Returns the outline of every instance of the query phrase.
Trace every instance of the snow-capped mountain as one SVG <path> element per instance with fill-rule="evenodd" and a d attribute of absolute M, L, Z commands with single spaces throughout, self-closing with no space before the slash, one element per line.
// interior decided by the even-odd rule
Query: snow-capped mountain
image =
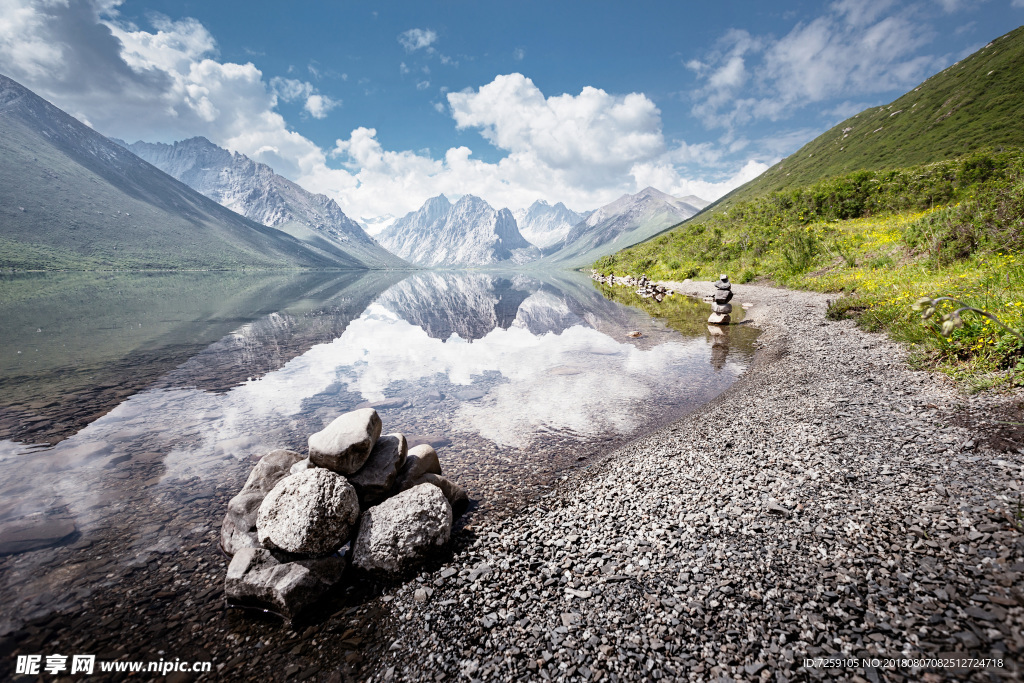
<path fill-rule="evenodd" d="M 519 230 L 523 237 L 533 244 L 541 248 L 550 246 L 562 240 L 572 227 L 584 220 L 584 216 L 569 209 L 561 202 L 552 206 L 543 200 L 537 200 L 528 209 L 520 209 L 513 212 Z"/>
<path fill-rule="evenodd" d="M 347 217 L 335 201 L 322 194 L 314 194 L 276 173 L 268 166 L 222 148 L 201 136 L 172 144 L 137 142 L 132 144 L 116 141 L 146 161 L 218 203 L 254 221 L 283 231 L 313 246 L 334 245 L 355 257 L 369 268 L 400 268 L 409 266 L 384 249 L 355 222 Z"/>
<path fill-rule="evenodd" d="M 596 210 L 583 221 L 572 228 L 561 241 L 544 250 L 544 262 L 569 267 L 583 267 L 603 256 L 640 242 L 667 228 L 695 215 L 709 203 L 696 197 L 688 197 L 683 201 L 650 187 L 632 195 L 624 195 L 615 201 Z"/>
<path fill-rule="evenodd" d="M 540 258 L 540 251 L 520 234 L 514 217 L 508 209 L 494 210 L 485 200 L 466 194 L 453 205 L 443 194 L 426 201 L 420 209 L 399 219 L 378 235 L 378 240 L 389 250 L 412 263 L 425 266 L 446 266 L 523 264 Z"/>
<path fill-rule="evenodd" d="M 375 236 L 393 224 L 397 218 L 389 213 L 381 216 L 362 217 L 357 221 L 362 228 L 371 236 Z"/>
<path fill-rule="evenodd" d="M 124 269 L 231 268 L 248 267 L 359 268 L 361 263 L 337 245 L 310 246 L 277 229 L 263 225 L 232 212 L 151 165 L 11 79 L 0 74 L 0 234 L 7 245 L 2 263 L 9 269 Z"/>
<path fill-rule="evenodd" d="M 537 285 L 526 276 L 477 272 L 459 273 L 440 271 L 415 273 L 386 291 L 376 302 L 410 323 L 421 328 L 431 337 L 445 341 L 455 334 L 465 341 L 481 339 L 496 328 L 507 329 L 514 323 L 520 305 Z"/>

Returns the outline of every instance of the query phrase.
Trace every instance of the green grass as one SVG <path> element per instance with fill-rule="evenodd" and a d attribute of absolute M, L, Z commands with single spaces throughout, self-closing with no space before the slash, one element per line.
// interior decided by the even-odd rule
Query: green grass
<path fill-rule="evenodd" d="M 949 159 L 983 148 L 1024 147 L 1024 31 L 1022 27 L 998 38 L 977 52 L 931 77 L 916 88 L 887 105 L 867 109 L 837 125 L 761 175 L 711 206 L 712 211 L 720 211 L 764 194 L 809 185 L 826 178 L 850 174 L 858 170 L 876 170 L 920 165 Z"/>
<path fill-rule="evenodd" d="M 1024 349 L 1019 339 L 982 317 L 964 314 L 963 327 L 943 336 L 935 319 L 925 323 L 911 307 L 919 297 L 949 296 L 994 314 L 1013 329 L 1024 328 L 1024 150 L 972 154 L 960 159 L 903 169 L 847 174 L 806 188 L 770 194 L 719 213 L 702 224 L 686 224 L 651 241 L 599 260 L 594 267 L 603 273 L 644 275 L 657 280 L 679 280 L 689 277 L 713 278 L 725 271 L 737 282 L 765 280 L 789 287 L 841 294 L 828 310 L 832 318 L 853 317 L 867 330 L 887 331 L 893 338 L 914 344 L 913 363 L 942 370 L 978 388 L 1004 383 L 1024 384 Z"/>

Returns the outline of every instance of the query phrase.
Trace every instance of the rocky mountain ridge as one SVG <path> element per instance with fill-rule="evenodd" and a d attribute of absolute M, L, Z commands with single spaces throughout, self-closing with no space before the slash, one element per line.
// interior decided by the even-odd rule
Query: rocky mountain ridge
<path fill-rule="evenodd" d="M 539 249 L 524 239 L 511 212 L 507 209 L 496 210 L 483 200 L 472 195 L 465 195 L 453 204 L 443 194 L 426 201 L 420 209 L 399 219 L 377 236 L 382 245 L 400 257 L 420 266 L 454 266 L 521 265 L 538 259 L 541 255 Z"/>
<path fill-rule="evenodd" d="M 573 227 L 562 240 L 544 249 L 544 262 L 569 267 L 578 267 L 586 265 L 603 256 L 640 242 L 669 227 L 695 215 L 709 203 L 699 198 L 691 196 L 681 199 L 671 196 L 652 187 L 648 187 L 635 194 L 627 194 L 591 213 L 586 219 Z"/>
<path fill-rule="evenodd" d="M 275 172 L 271 167 L 220 147 L 203 137 L 196 137 L 171 144 L 116 141 L 135 154 L 214 201 L 254 221 L 283 231 L 309 244 L 330 243 L 353 255 L 369 268 L 402 268 L 408 265 L 385 249 L 342 211 L 336 202 L 325 195 L 312 193 Z"/>
<path fill-rule="evenodd" d="M 529 242 L 542 249 L 558 242 L 577 224 L 585 219 L 585 215 L 568 209 L 561 201 L 552 206 L 546 200 L 537 200 L 529 208 L 512 211 L 520 232 Z"/>
<path fill-rule="evenodd" d="M 338 244 L 325 242 L 311 246 L 281 231 L 243 218 L 167 175 L 11 79 L 0 75 L 0 226 L 0 267 L 23 269 L 222 269 L 300 267 L 323 268 L 359 268 L 363 265 Z"/>

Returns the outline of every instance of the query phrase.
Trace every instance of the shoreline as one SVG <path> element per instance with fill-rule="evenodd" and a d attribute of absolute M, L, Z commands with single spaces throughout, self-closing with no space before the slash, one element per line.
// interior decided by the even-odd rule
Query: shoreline
<path fill-rule="evenodd" d="M 735 304 L 752 303 L 745 316 L 762 331 L 759 354 L 743 377 L 717 398 L 676 422 L 594 461 L 518 512 L 474 525 L 475 537 L 448 561 L 396 587 L 383 597 L 396 639 L 367 679 L 382 680 L 703 680 L 722 676 L 758 681 L 818 678 L 830 672 L 804 666 L 804 659 L 960 655 L 1002 658 L 1002 665 L 972 675 L 1018 678 L 1024 651 L 1024 533 L 1015 526 L 1015 502 L 1024 482 L 1024 454 L 981 438 L 1016 410 L 1022 392 L 963 396 L 943 377 L 909 369 L 903 348 L 878 333 L 862 332 L 850 321 L 825 320 L 825 294 L 734 284 Z M 840 667 L 841 677 L 865 680 L 917 680 L 925 671 Z M 712 283 L 661 283 L 683 294 L 704 296 Z M 968 676 L 971 670 L 928 669 L 935 680 Z"/>

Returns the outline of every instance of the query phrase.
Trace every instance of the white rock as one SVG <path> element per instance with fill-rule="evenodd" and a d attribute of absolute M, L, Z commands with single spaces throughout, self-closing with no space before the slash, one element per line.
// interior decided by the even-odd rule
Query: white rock
<path fill-rule="evenodd" d="M 423 474 L 432 473 L 440 475 L 442 471 L 437 454 L 434 448 L 428 444 L 422 444 L 409 449 L 404 464 L 399 471 L 397 478 L 397 489 L 402 490 L 410 488 L 418 483 Z"/>
<path fill-rule="evenodd" d="M 353 553 L 353 564 L 363 570 L 396 573 L 426 558 L 432 552 L 444 546 L 450 538 L 452 522 L 452 508 L 440 489 L 432 484 L 421 484 L 401 493 L 366 511 L 363 516 Z"/>
<path fill-rule="evenodd" d="M 317 467 L 283 478 L 266 497 L 260 506 L 256 522 L 258 541 L 267 548 L 307 555 L 323 555 L 332 553 L 348 539 L 360 513 L 356 491 L 345 478 L 329 470 Z"/>
<path fill-rule="evenodd" d="M 355 473 L 364 465 L 372 449 L 382 430 L 382 423 L 376 411 L 371 408 L 367 408 L 343 414 L 330 423 L 326 428 L 310 436 L 308 440 L 310 461 L 315 465 L 346 475 Z"/>
<path fill-rule="evenodd" d="M 268 550 L 261 548 L 244 548 L 237 552 L 228 567 L 225 588 L 226 597 L 232 604 L 267 609 L 287 617 L 293 617 L 314 602 L 342 577 L 346 564 L 344 558 L 337 556 L 288 562 L 281 562 Z"/>
<path fill-rule="evenodd" d="M 312 463 L 310 459 L 307 457 L 292 465 L 289 471 L 290 474 L 296 474 L 303 471 L 316 467 L 316 465 Z"/>

